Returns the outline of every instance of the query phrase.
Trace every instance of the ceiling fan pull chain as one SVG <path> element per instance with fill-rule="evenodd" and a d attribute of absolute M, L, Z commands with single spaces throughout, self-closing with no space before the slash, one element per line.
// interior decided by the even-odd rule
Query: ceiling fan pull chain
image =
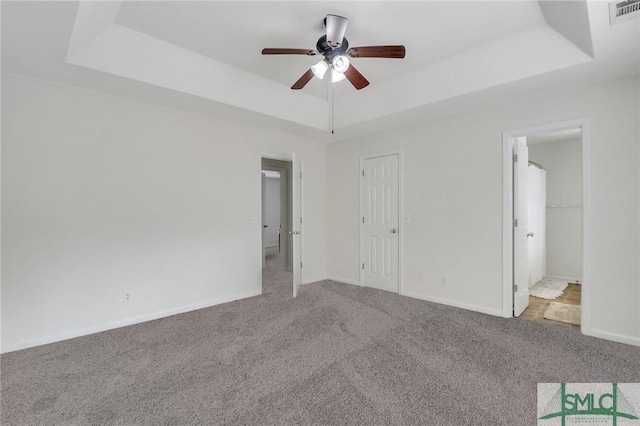
<path fill-rule="evenodd" d="M 334 97 L 333 84 L 330 84 L 331 96 L 331 133 L 334 134 Z"/>

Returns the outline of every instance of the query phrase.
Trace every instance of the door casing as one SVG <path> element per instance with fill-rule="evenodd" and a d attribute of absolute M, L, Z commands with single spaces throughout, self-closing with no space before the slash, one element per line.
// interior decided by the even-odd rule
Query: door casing
<path fill-rule="evenodd" d="M 583 160 L 582 167 L 583 189 L 583 260 L 581 296 L 582 313 L 581 320 L 581 332 L 586 335 L 591 335 L 591 274 L 592 245 L 591 228 L 592 218 L 591 195 L 591 134 L 589 118 L 558 122 L 503 132 L 503 269 L 503 287 L 502 310 L 503 317 L 508 318 L 513 317 L 513 257 L 514 253 L 513 238 L 513 155 L 515 139 L 529 135 L 580 128 L 582 132 L 582 152 Z"/>

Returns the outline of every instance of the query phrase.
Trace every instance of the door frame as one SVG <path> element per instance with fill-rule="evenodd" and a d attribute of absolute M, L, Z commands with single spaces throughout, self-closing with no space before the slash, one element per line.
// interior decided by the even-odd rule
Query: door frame
<path fill-rule="evenodd" d="M 266 159 L 277 160 L 291 163 L 292 175 L 293 175 L 293 165 L 296 160 L 302 161 L 298 155 L 294 152 L 288 153 L 262 153 L 258 156 L 257 163 L 258 163 L 257 172 L 259 179 L 258 181 L 261 189 L 262 159 Z M 300 213 L 301 217 L 304 216 L 304 185 L 301 179 L 300 196 Z M 302 242 L 302 235 L 304 223 L 301 223 L 299 228 L 301 233 L 300 240 L 300 261 L 302 265 L 304 255 L 303 245 Z M 262 198 L 261 191 L 257 201 L 258 211 L 262 212 Z M 287 196 L 291 198 L 292 208 L 295 201 L 295 195 L 293 190 Z M 262 232 L 263 226 L 261 219 L 258 230 L 260 237 L 260 241 L 262 241 Z M 303 272 L 301 266 L 300 275 L 300 282 L 303 283 Z M 261 293 L 262 295 L 262 270 L 261 268 L 260 279 Z M 293 244 L 294 237 L 291 240 L 291 250 L 293 250 Z M 294 279 L 292 276 L 292 288 L 295 286 Z M 295 262 L 292 262 L 292 269 L 296 267 Z M 295 178 L 291 176 L 288 176 L 289 180 Z M 289 215 L 293 215 L 292 211 L 287 214 Z M 295 226 L 293 222 L 291 226 Z M 259 256 L 263 256 L 261 252 Z"/>
<path fill-rule="evenodd" d="M 591 223 L 592 211 L 591 202 L 592 198 L 591 181 L 591 136 L 590 119 L 582 118 L 517 129 L 503 132 L 503 275 L 503 287 L 502 310 L 503 317 L 508 318 L 513 317 L 513 257 L 514 253 L 513 236 L 513 153 L 514 142 L 515 138 L 537 134 L 578 128 L 582 129 L 582 164 L 583 208 L 583 241 L 582 254 L 583 258 L 581 292 L 581 333 L 591 336 L 591 284 L 592 235 Z"/>
<path fill-rule="evenodd" d="M 378 153 L 361 155 L 359 163 L 359 204 L 360 208 L 358 221 L 359 225 L 359 251 L 360 253 L 358 266 L 360 286 L 364 286 L 364 271 L 361 266 L 364 261 L 364 225 L 361 219 L 364 213 L 364 182 L 362 178 L 365 160 L 393 155 L 398 155 L 398 294 L 403 294 L 403 257 L 404 228 L 405 222 L 404 218 L 403 197 L 404 188 L 403 169 L 403 152 L 400 148 L 399 150 L 386 151 Z"/>

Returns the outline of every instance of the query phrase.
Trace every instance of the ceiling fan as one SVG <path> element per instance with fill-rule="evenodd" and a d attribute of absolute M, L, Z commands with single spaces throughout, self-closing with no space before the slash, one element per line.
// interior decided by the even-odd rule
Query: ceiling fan
<path fill-rule="evenodd" d="M 297 81 L 293 85 L 290 89 L 297 90 L 301 89 L 315 76 L 322 79 L 328 69 L 331 69 L 331 81 L 336 82 L 348 79 L 355 88 L 359 90 L 369 85 L 369 81 L 350 63 L 350 58 L 395 58 L 400 59 L 405 57 L 405 47 L 401 45 L 349 47 L 348 39 L 344 38 L 348 19 L 341 16 L 329 14 L 324 20 L 326 32 L 317 42 L 315 50 L 291 48 L 266 48 L 262 50 L 262 55 L 277 55 L 288 54 L 313 56 L 318 54 L 325 57 L 312 67 Z"/>

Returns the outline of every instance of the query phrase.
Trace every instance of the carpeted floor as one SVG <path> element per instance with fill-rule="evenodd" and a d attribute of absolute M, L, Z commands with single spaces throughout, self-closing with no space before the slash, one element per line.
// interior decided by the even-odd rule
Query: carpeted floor
<path fill-rule="evenodd" d="M 583 336 L 577 331 L 515 319 L 503 319 L 403 297 L 386 292 L 327 281 L 304 286 L 300 298 L 291 298 L 291 275 L 271 263 L 264 275 L 264 295 L 85 337 L 2 355 L 1 425 L 108 425 L 311 424 L 536 425 L 536 383 L 541 382 L 640 382 L 640 348 Z"/>

